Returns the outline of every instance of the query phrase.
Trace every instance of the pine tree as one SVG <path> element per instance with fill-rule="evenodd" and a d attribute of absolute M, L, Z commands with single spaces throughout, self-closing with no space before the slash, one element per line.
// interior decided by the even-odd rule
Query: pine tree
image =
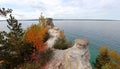
<path fill-rule="evenodd" d="M 109 49 L 108 51 L 108 47 L 104 46 L 100 48 L 99 53 L 99 54 L 96 59 L 96 63 L 94 63 L 95 67 L 95 69 L 101 69 L 102 67 L 103 66 L 107 64 L 109 64 L 110 60 L 108 53 Z"/>
<path fill-rule="evenodd" d="M 99 54 L 96 59 L 96 63 L 94 63 L 95 67 L 95 69 L 120 69 L 120 56 L 117 52 L 113 50 L 109 50 L 108 47 L 104 46 L 100 48 Z"/>
<path fill-rule="evenodd" d="M 12 9 L 7 8 L 9 9 L 6 10 L 5 8 L 0 8 L 0 15 L 3 16 L 7 16 L 7 14 L 12 13 Z"/>
<path fill-rule="evenodd" d="M 8 67 L 9 68 L 13 69 L 13 67 L 15 67 L 19 64 L 29 59 L 29 54 L 31 54 L 32 50 L 32 44 L 30 44 L 24 41 L 23 42 L 23 38 L 22 40 L 24 32 L 23 29 L 21 27 L 21 23 L 18 23 L 18 22 L 11 14 L 9 19 L 7 19 L 8 24 L 7 27 L 9 28 L 10 32 L 4 32 L 6 31 L 0 32 L 0 46 L 1 44 L 0 49 L 0 60 L 3 60 L 6 65 L 7 63 Z"/>
<path fill-rule="evenodd" d="M 45 18 L 42 14 L 42 12 L 39 18 L 39 25 L 43 27 L 46 27 L 45 20 Z"/>

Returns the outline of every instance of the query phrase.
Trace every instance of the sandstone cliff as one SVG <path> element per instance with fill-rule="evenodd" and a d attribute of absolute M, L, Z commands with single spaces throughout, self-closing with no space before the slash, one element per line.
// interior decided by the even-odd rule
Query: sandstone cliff
<path fill-rule="evenodd" d="M 55 49 L 53 47 L 57 40 L 60 38 L 59 33 L 60 32 L 59 28 L 55 27 L 50 27 L 52 28 L 48 29 L 48 34 L 49 32 L 50 37 L 47 42 L 47 46 L 48 44 L 47 48 L 52 48 L 54 52 L 54 56 L 53 57 L 50 61 L 45 67 L 45 69 L 92 69 L 91 65 L 89 61 L 90 59 L 90 55 L 88 47 L 89 43 L 90 42 L 86 39 L 75 39 L 75 42 L 73 46 L 72 47 L 65 50 L 61 50 Z"/>

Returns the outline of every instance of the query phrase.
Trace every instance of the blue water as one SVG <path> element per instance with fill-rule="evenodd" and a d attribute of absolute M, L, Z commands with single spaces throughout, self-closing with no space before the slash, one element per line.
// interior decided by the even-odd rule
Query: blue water
<path fill-rule="evenodd" d="M 107 46 L 111 49 L 113 49 L 119 53 L 120 53 L 120 21 L 56 21 L 54 22 L 56 26 L 60 27 L 60 28 L 65 30 L 65 33 L 68 39 L 75 40 L 77 38 L 88 38 L 90 42 L 89 49 L 90 47 L 91 61 L 92 62 L 94 62 L 100 47 L 103 46 Z"/>
<path fill-rule="evenodd" d="M 78 38 L 88 38 L 90 42 L 89 49 L 90 47 L 91 61 L 92 62 L 94 62 L 97 55 L 97 53 L 100 47 L 106 45 L 104 46 L 108 46 L 111 49 L 113 49 L 119 53 L 120 55 L 120 21 L 54 21 L 55 26 L 57 26 L 61 29 L 65 31 L 65 36 L 66 34 L 67 39 L 72 40 L 74 42 L 75 39 Z M 19 21 L 22 23 L 22 27 L 25 29 L 31 25 L 32 24 L 36 24 L 39 22 L 37 21 Z M 0 31 L 4 30 L 8 31 L 7 26 L 6 28 L 7 23 L 5 22 L 0 22 Z"/>

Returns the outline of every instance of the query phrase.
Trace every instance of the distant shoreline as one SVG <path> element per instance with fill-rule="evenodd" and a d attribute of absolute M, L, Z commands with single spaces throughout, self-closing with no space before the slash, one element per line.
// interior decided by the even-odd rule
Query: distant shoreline
<path fill-rule="evenodd" d="M 106 19 L 52 19 L 55 21 L 120 21 L 120 20 L 116 20 Z M 18 21 L 38 21 L 38 19 L 18 19 Z M 5 20 L 0 20 L 1 21 L 7 21 Z"/>

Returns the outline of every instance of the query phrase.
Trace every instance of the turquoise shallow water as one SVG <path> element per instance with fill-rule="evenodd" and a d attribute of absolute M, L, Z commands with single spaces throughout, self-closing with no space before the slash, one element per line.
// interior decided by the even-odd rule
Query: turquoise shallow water
<path fill-rule="evenodd" d="M 120 21 L 54 21 L 55 26 L 57 26 L 61 29 L 64 30 L 66 35 L 67 39 L 72 40 L 74 42 L 75 39 L 78 38 L 88 38 L 90 42 L 89 49 L 90 47 L 91 61 L 90 59 L 91 63 L 94 62 L 97 55 L 97 53 L 100 47 L 105 45 L 109 46 L 110 49 L 113 49 L 119 53 L 120 53 Z M 25 29 L 31 25 L 32 24 L 38 23 L 38 21 L 19 21 L 22 23 L 22 27 Z M 6 28 L 7 23 L 5 22 L 0 22 L 0 31 L 4 30 L 8 31 L 7 26 Z"/>
<path fill-rule="evenodd" d="M 114 49 L 115 50 L 119 53 L 120 53 L 120 21 L 55 21 L 55 25 L 65 30 L 65 35 L 66 33 L 67 38 L 74 41 L 77 38 L 88 38 L 90 42 L 89 49 L 90 47 L 91 61 L 90 59 L 91 63 L 94 62 L 97 55 L 98 51 L 101 46 L 107 45 L 110 49 Z"/>
<path fill-rule="evenodd" d="M 120 22 L 118 21 L 72 21 L 74 22 L 70 21 L 65 21 L 67 22 L 55 22 L 56 26 L 58 26 L 63 29 L 65 30 L 65 34 L 66 34 L 68 39 L 74 40 L 76 38 L 88 38 L 90 42 L 89 49 L 90 47 L 91 61 L 90 59 L 91 63 L 95 62 L 96 57 L 99 49 L 100 47 L 105 45 L 109 46 L 109 48 L 113 49 L 120 53 Z"/>

